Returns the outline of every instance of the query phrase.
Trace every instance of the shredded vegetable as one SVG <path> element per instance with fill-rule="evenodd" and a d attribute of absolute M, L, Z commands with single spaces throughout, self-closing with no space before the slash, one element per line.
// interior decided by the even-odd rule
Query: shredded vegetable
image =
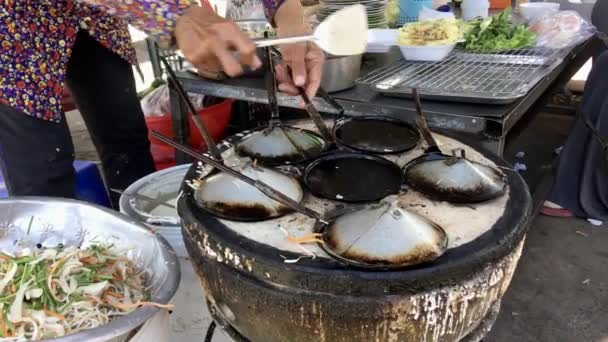
<path fill-rule="evenodd" d="M 405 24 L 399 31 L 398 41 L 401 46 L 420 46 L 443 45 L 454 44 L 463 38 L 462 27 L 461 29 L 462 23 L 460 20 L 452 19 L 437 19 Z"/>
<path fill-rule="evenodd" d="M 114 318 L 125 315 L 144 305 L 152 305 L 164 308 L 168 306 L 150 302 L 150 293 L 145 284 L 146 277 L 144 273 L 138 271 L 133 263 L 127 259 L 110 252 L 110 248 L 95 245 L 85 249 L 78 249 L 73 247 L 62 249 L 48 249 L 35 252 L 25 250 L 15 256 L 0 253 L 0 341 L 30 341 L 58 337 L 105 325 Z"/>

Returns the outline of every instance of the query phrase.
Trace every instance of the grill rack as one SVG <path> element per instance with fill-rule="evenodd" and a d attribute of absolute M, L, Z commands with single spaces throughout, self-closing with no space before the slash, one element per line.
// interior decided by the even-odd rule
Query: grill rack
<path fill-rule="evenodd" d="M 425 98 L 463 102 L 504 104 L 513 102 L 525 95 L 541 80 L 562 63 L 565 54 L 563 50 L 559 50 L 543 48 L 532 48 L 496 54 L 475 54 L 457 50 L 453 52 L 444 60 L 440 62 L 409 61 L 402 59 L 392 64 L 375 70 L 358 79 L 356 83 L 372 87 L 376 91 L 391 96 L 410 97 L 412 88 L 417 88 L 421 96 Z"/>

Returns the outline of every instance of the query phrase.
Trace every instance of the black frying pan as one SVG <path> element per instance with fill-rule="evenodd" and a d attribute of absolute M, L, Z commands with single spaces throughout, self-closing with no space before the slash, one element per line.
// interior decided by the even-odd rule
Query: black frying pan
<path fill-rule="evenodd" d="M 415 147 L 420 140 L 420 136 L 417 130 L 410 124 L 400 120 L 388 117 L 380 116 L 364 116 L 360 117 L 341 118 L 337 120 L 333 130 L 333 134 L 337 143 L 348 148 L 359 151 L 377 154 L 393 154 L 405 152 Z"/>
<path fill-rule="evenodd" d="M 337 151 L 321 156 L 306 167 L 303 179 L 304 183 L 311 193 L 317 196 L 333 200 L 348 202 L 369 202 L 379 200 L 389 195 L 398 193 L 403 183 L 403 175 L 399 166 L 389 160 L 373 155 L 355 152 Z"/>

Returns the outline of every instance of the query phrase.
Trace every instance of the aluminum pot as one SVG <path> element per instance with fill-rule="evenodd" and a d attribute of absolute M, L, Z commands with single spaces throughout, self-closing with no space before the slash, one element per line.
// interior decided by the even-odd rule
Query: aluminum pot
<path fill-rule="evenodd" d="M 359 77 L 362 61 L 362 55 L 342 56 L 333 56 L 327 55 L 323 70 L 323 75 L 321 85 L 326 92 L 335 92 L 345 90 L 354 86 L 355 84 L 355 80 Z"/>
<path fill-rule="evenodd" d="M 134 261 L 140 269 L 149 270 L 152 293 L 151 301 L 166 304 L 171 300 L 178 288 L 180 276 L 180 265 L 174 252 L 166 240 L 152 232 L 144 226 L 131 220 L 124 216 L 107 209 L 77 201 L 51 198 L 12 198 L 0 201 L 0 250 L 11 252 L 19 248 L 55 247 L 60 243 L 66 246 L 84 247 L 100 242 L 111 244 L 122 250 L 128 250 L 125 256 Z M 129 314 L 116 319 L 103 326 L 54 339 L 55 342 L 126 342 L 147 321 L 151 319 L 160 309 L 148 306 L 140 308 Z M 15 246 L 15 241 L 19 241 L 19 247 Z"/>

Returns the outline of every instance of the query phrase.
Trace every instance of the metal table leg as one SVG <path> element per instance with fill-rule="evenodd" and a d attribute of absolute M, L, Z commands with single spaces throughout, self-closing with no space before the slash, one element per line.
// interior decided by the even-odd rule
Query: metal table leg
<path fill-rule="evenodd" d="M 174 136 L 174 140 L 179 143 L 189 146 L 190 131 L 189 130 L 188 111 L 185 105 L 181 100 L 177 92 L 171 84 L 169 83 L 172 119 L 172 125 Z M 191 162 L 191 158 L 180 151 L 176 150 L 175 155 L 176 165 L 186 164 Z"/>

